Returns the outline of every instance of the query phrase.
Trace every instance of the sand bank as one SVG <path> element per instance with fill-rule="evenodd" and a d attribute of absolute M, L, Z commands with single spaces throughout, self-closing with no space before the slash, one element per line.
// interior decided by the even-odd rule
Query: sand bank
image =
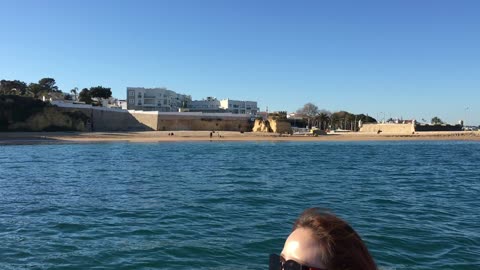
<path fill-rule="evenodd" d="M 402 141 L 425 140 L 439 140 L 480 141 L 480 132 L 424 132 L 406 135 L 404 134 L 378 134 L 352 133 L 330 134 L 316 137 L 303 135 L 285 135 L 258 133 L 249 132 L 245 133 L 225 131 L 216 132 L 210 139 L 210 132 L 206 131 L 150 131 L 146 132 L 0 132 L 0 144 L 21 144 L 68 143 L 118 142 L 118 141 L 146 143 L 151 142 L 171 142 L 194 141 L 303 141 L 307 142 L 326 141 Z M 173 132 L 173 136 L 167 135 Z"/>

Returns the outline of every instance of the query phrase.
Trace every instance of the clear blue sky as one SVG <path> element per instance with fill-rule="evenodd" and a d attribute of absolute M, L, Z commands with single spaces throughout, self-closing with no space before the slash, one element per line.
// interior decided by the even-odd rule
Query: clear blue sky
<path fill-rule="evenodd" d="M 124 98 L 127 86 L 155 87 L 160 86 L 191 95 L 195 99 L 210 97 L 257 100 L 261 109 L 294 111 L 308 101 L 331 111 L 344 110 L 378 116 L 426 119 L 436 116 L 453 123 L 467 116 L 467 124 L 480 124 L 480 1 L 405 0 L 393 1 L 326 1 L 206 0 L 137 1 L 77 0 L 45 1 L 0 0 L 0 79 L 17 79 L 28 82 L 38 81 L 41 77 L 54 77 L 62 90 L 68 91 L 74 87 L 84 88 L 99 85 L 111 87 L 115 97 Z"/>

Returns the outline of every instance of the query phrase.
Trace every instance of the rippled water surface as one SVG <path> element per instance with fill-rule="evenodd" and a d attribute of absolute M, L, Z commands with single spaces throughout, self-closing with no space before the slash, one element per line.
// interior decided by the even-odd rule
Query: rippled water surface
<path fill-rule="evenodd" d="M 309 206 L 327 207 L 352 224 L 366 242 L 381 269 L 480 269 L 480 142 L 383 142 L 295 143 L 244 142 L 239 143 L 169 143 L 147 144 L 114 143 L 94 144 L 0 146 L 0 269 L 267 269 L 268 254 L 281 251 L 283 243 L 299 213 Z"/>

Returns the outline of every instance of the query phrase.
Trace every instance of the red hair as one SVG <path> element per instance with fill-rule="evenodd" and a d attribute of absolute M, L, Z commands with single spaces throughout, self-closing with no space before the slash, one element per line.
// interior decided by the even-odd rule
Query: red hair
<path fill-rule="evenodd" d="M 324 210 L 317 208 L 311 208 L 304 211 L 296 221 L 292 230 L 299 228 L 307 228 L 312 230 L 315 236 L 318 241 L 322 251 L 322 256 L 321 260 L 327 269 L 332 270 L 377 270 L 377 267 L 365 244 L 360 237 L 348 223 L 332 214 Z"/>

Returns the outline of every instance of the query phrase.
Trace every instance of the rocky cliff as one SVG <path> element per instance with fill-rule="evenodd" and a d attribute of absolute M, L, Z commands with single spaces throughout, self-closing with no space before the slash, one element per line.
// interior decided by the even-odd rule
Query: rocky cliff
<path fill-rule="evenodd" d="M 284 134 L 292 134 L 292 130 L 291 125 L 290 123 L 284 120 L 269 118 L 268 120 L 256 119 L 254 124 L 253 131 L 254 132 L 263 132 L 268 133 L 270 132 Z"/>
<path fill-rule="evenodd" d="M 0 131 L 87 131 L 88 129 L 89 117 L 80 112 L 65 112 L 56 107 L 32 98 L 17 96 L 0 96 Z"/>

